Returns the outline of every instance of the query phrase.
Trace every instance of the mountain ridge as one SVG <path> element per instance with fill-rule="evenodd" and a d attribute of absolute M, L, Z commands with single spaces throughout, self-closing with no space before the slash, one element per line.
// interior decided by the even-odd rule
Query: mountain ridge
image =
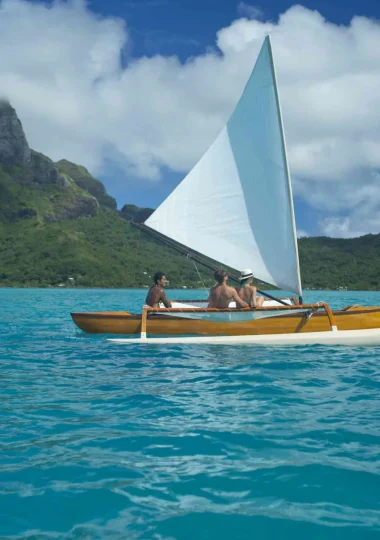
<path fill-rule="evenodd" d="M 64 159 L 55 163 L 43 154 L 30 149 L 21 123 L 15 110 L 4 98 L 0 103 L 0 287 L 25 286 L 38 286 L 42 287 L 73 284 L 82 287 L 145 287 L 150 285 L 153 273 L 158 270 L 166 271 L 172 286 L 200 287 L 201 282 L 192 262 L 133 227 L 130 222 L 144 222 L 154 210 L 127 203 L 118 211 L 115 199 L 108 194 L 102 182 L 93 177 L 86 168 Z M 380 234 L 351 239 L 335 239 L 327 237 L 300 238 L 298 242 L 301 271 L 304 288 L 340 288 L 380 290 Z M 200 269 L 202 279 L 207 287 L 213 284 L 212 271 Z"/>

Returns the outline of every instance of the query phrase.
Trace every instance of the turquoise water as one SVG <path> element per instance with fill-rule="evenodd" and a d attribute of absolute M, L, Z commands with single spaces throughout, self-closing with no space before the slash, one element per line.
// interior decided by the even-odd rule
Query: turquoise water
<path fill-rule="evenodd" d="M 283 348 L 211 346 L 122 346 L 108 343 L 103 336 L 89 336 L 79 331 L 69 317 L 70 310 L 139 310 L 146 291 L 82 290 L 0 290 L 0 539 L 60 539 L 249 539 L 365 540 L 380 538 L 380 348 L 314 347 Z M 305 301 L 327 300 L 335 307 L 356 303 L 380 305 L 380 293 L 306 292 Z M 188 298 L 202 294 L 192 291 L 182 291 L 168 296 Z"/>

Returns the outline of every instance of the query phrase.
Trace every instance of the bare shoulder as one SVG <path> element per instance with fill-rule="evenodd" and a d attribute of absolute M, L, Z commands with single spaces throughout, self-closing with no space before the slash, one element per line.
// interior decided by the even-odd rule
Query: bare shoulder
<path fill-rule="evenodd" d="M 162 289 L 160 287 L 156 286 L 151 289 L 151 293 L 155 298 L 159 298 L 162 292 Z"/>
<path fill-rule="evenodd" d="M 227 286 L 226 285 L 226 290 L 225 288 L 226 293 L 231 294 L 233 294 L 237 292 L 237 289 L 235 287 Z"/>

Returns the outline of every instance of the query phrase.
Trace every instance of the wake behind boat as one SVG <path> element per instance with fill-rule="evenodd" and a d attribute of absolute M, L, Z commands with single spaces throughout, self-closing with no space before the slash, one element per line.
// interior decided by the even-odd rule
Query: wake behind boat
<path fill-rule="evenodd" d="M 73 321 L 83 330 L 91 333 L 140 334 L 140 338 L 112 340 L 127 343 L 145 342 L 166 343 L 196 343 L 198 338 L 186 336 L 202 336 L 201 343 L 267 343 L 272 344 L 319 343 L 380 344 L 380 307 L 349 306 L 333 312 L 326 303 L 310 304 L 303 303 L 291 182 L 271 44 L 267 35 L 241 98 L 223 130 L 200 160 L 185 178 L 140 228 L 160 240 L 194 258 L 204 256 L 236 269 L 253 268 L 256 277 L 260 280 L 296 294 L 292 299 L 273 299 L 257 309 L 230 307 L 226 309 L 209 308 L 199 303 L 178 302 L 171 308 L 156 308 L 144 307 L 142 314 L 104 312 L 100 313 L 72 313 Z M 147 334 L 184 336 L 175 338 L 146 338 Z"/>

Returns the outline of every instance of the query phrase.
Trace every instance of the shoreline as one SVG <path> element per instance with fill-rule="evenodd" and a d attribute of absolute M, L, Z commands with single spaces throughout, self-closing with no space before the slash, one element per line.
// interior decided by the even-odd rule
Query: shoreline
<path fill-rule="evenodd" d="M 27 290 L 31 289 L 36 290 L 92 290 L 115 291 L 125 291 L 132 290 L 147 291 L 149 287 L 102 287 L 66 286 L 62 287 L 56 286 L 4 286 L 0 285 L 0 290 Z M 313 293 L 323 292 L 334 293 L 341 293 L 380 292 L 380 289 L 333 289 L 327 288 L 309 289 L 305 288 L 302 292 Z M 180 291 L 183 293 L 190 291 L 203 291 L 201 292 L 209 291 L 209 289 L 188 287 L 185 289 L 181 287 L 166 287 L 165 291 Z M 263 291 L 272 294 L 275 292 L 285 293 L 289 293 L 289 291 L 281 291 L 274 289 L 268 289 L 262 288 Z"/>

